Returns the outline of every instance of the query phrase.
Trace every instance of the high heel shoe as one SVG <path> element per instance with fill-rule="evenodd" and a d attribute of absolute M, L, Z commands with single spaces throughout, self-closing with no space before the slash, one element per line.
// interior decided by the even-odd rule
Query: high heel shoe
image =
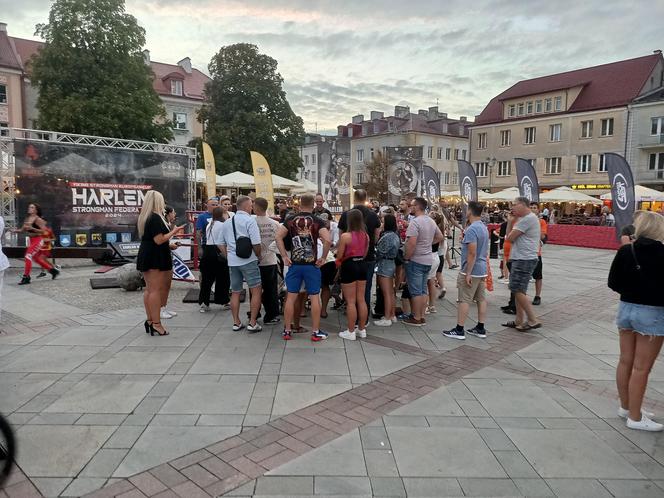
<path fill-rule="evenodd" d="M 150 332 L 151 336 L 155 336 L 155 332 L 158 336 L 163 336 L 170 335 L 169 332 L 164 329 L 163 333 L 155 329 L 154 325 L 161 325 L 161 323 L 159 322 L 154 322 L 150 324 Z"/>
<path fill-rule="evenodd" d="M 146 334 L 149 334 L 151 329 L 151 324 L 147 319 L 144 323 L 145 330 Z"/>

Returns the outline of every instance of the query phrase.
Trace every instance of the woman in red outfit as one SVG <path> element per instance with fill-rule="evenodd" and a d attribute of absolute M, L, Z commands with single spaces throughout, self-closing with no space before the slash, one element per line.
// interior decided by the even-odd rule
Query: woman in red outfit
<path fill-rule="evenodd" d="M 53 279 L 58 276 L 59 270 L 55 269 L 46 259 L 45 255 L 42 251 L 44 242 L 42 236 L 46 227 L 46 223 L 42 217 L 42 212 L 40 206 L 35 203 L 31 203 L 28 207 L 28 213 L 21 229 L 15 230 L 18 232 L 24 232 L 28 234 L 30 242 L 25 254 L 25 267 L 24 274 L 18 285 L 30 284 L 31 279 L 30 275 L 33 261 L 37 262 L 39 265 L 51 274 Z"/>

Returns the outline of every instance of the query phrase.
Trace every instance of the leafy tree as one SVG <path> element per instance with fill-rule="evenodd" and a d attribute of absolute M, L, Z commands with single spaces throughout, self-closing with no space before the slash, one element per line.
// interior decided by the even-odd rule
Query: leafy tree
<path fill-rule="evenodd" d="M 266 157 L 273 173 L 292 178 L 301 164 L 297 147 L 303 143 L 304 132 L 302 119 L 293 113 L 282 87 L 283 79 L 277 71 L 277 60 L 260 53 L 255 45 L 241 43 L 223 47 L 212 59 L 209 68 L 212 80 L 207 83 L 205 92 L 207 102 L 200 111 L 199 118 L 205 125 L 205 138 L 212 148 L 219 173 L 228 173 L 234 171 L 252 172 L 249 150 L 255 150 Z"/>
<path fill-rule="evenodd" d="M 124 0 L 56 0 L 51 7 L 48 24 L 37 25 L 36 34 L 42 37 L 46 43 L 32 63 L 32 81 L 38 88 L 39 127 L 56 131 L 150 141 L 167 141 L 172 138 L 171 122 L 167 121 L 164 108 L 152 85 L 153 72 L 144 62 L 142 51 L 145 41 L 145 32 L 134 17 L 125 12 Z"/>
<path fill-rule="evenodd" d="M 388 169 L 389 163 L 387 157 L 379 151 L 375 151 L 373 158 L 365 163 L 365 170 L 367 174 L 367 182 L 365 188 L 369 197 L 379 200 L 381 202 L 387 202 L 388 186 Z"/>

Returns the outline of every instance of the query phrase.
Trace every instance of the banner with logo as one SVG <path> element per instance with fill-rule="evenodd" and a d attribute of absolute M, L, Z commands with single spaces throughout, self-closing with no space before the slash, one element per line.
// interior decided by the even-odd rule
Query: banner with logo
<path fill-rule="evenodd" d="M 515 162 L 520 196 L 528 198 L 530 202 L 535 202 L 539 203 L 539 185 L 535 169 L 529 160 L 519 158 L 515 158 Z"/>
<path fill-rule="evenodd" d="M 263 155 L 254 151 L 250 151 L 251 161 L 252 161 L 254 178 L 255 184 L 256 196 L 265 198 L 268 202 L 268 211 L 272 213 L 274 212 L 274 195 L 271 170 L 267 161 Z"/>
<path fill-rule="evenodd" d="M 78 144 L 67 144 L 25 140 L 15 140 L 14 145 L 17 197 L 17 211 L 19 220 L 25 217 L 29 203 L 38 203 L 42 209 L 43 216 L 55 234 L 56 243 L 62 247 L 99 246 L 104 242 L 137 240 L 136 223 L 146 192 L 152 189 L 160 191 L 164 196 L 167 204 L 173 206 L 178 214 L 182 216 L 187 208 L 187 179 L 188 157 L 184 155 L 95 147 Z"/>
<path fill-rule="evenodd" d="M 334 214 L 339 214 L 350 209 L 351 205 L 351 172 L 350 149 L 350 139 L 342 137 L 332 140 L 329 146 L 329 153 L 326 153 L 327 148 L 322 148 L 321 153 L 319 155 L 321 163 L 319 164 L 320 172 L 319 177 L 322 181 L 322 192 L 330 210 Z"/>
<path fill-rule="evenodd" d="M 423 162 L 422 158 L 423 152 L 423 146 L 417 146 L 413 147 L 386 147 L 386 151 L 388 163 L 388 173 L 387 177 L 388 189 L 388 204 L 398 204 L 401 199 L 417 196 L 421 194 L 423 190 L 420 185 L 422 180 Z"/>
<path fill-rule="evenodd" d="M 623 156 L 613 153 L 605 153 L 605 162 L 611 188 L 613 213 L 615 218 L 616 235 L 619 239 L 622 228 L 628 225 L 632 224 L 635 207 L 635 197 L 634 182 L 631 168 Z"/>
<path fill-rule="evenodd" d="M 213 151 L 207 142 L 202 142 L 202 147 L 205 172 L 207 199 L 216 195 L 216 168 Z"/>
<path fill-rule="evenodd" d="M 458 160 L 458 161 L 460 196 L 466 204 L 471 201 L 477 201 L 478 199 L 476 174 L 474 169 L 470 163 L 464 160 Z"/>
<path fill-rule="evenodd" d="M 187 281 L 191 282 L 196 281 L 196 279 L 193 273 L 180 257 L 173 251 L 171 253 L 173 261 L 173 270 L 172 279 L 175 280 Z"/>
<path fill-rule="evenodd" d="M 434 169 L 430 166 L 425 164 L 422 167 L 421 195 L 431 203 L 438 203 L 440 196 L 440 180 L 438 175 Z"/>

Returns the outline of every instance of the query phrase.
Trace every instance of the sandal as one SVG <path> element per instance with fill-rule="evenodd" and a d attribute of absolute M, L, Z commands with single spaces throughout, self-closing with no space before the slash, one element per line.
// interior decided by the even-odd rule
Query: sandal
<path fill-rule="evenodd" d="M 150 325 L 150 332 L 151 336 L 155 336 L 155 331 L 158 336 L 163 336 L 170 335 L 169 332 L 164 329 L 163 328 L 163 332 L 161 332 L 153 327 L 156 325 L 162 326 L 160 322 L 152 322 Z"/>
<path fill-rule="evenodd" d="M 537 323 L 532 325 L 527 323 L 518 327 L 515 327 L 516 329 L 523 332 L 523 331 L 534 330 L 542 327 L 542 323 Z"/>
<path fill-rule="evenodd" d="M 509 321 L 500 325 L 504 327 L 518 329 L 519 326 L 517 325 L 515 321 Z"/>
<path fill-rule="evenodd" d="M 300 334 L 301 333 L 308 333 L 308 330 L 305 328 L 301 326 L 297 327 L 294 326 L 294 324 L 291 324 L 291 332 L 294 333 Z"/>

